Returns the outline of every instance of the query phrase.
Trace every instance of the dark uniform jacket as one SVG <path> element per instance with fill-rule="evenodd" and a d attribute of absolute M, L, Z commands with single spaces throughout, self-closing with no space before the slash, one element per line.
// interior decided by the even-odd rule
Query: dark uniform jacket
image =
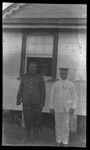
<path fill-rule="evenodd" d="M 17 101 L 19 102 L 22 98 L 22 102 L 25 103 L 30 104 L 28 105 L 33 104 L 40 104 L 44 105 L 45 103 L 45 85 L 43 77 L 41 74 L 36 74 L 34 75 L 25 75 L 22 77 L 19 89 L 17 96 Z"/>

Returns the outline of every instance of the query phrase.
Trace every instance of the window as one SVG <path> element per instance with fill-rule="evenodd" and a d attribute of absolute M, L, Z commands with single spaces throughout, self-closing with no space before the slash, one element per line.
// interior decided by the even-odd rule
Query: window
<path fill-rule="evenodd" d="M 53 34 L 49 34 L 40 32 L 36 33 L 32 33 L 28 35 L 27 34 L 26 47 L 26 51 L 25 68 L 25 72 L 28 72 L 28 65 L 30 61 L 34 61 L 37 62 L 38 67 L 38 71 L 42 73 L 44 77 L 48 79 L 51 78 L 53 79 L 56 78 L 57 58 L 58 42 L 58 32 L 54 31 L 56 32 L 53 32 Z"/>

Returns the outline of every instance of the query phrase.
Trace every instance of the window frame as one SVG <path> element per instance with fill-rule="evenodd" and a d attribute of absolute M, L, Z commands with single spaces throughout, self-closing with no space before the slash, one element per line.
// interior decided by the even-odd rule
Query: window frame
<path fill-rule="evenodd" d="M 56 79 L 57 71 L 57 61 L 58 47 L 59 32 L 59 30 L 57 29 L 49 30 L 51 29 L 47 30 L 44 31 L 44 30 L 45 29 L 41 30 L 40 29 L 35 31 L 31 30 L 33 31 L 24 30 L 22 33 L 22 41 L 21 54 L 20 69 L 20 76 L 24 76 L 23 75 L 25 72 L 25 64 L 27 60 L 26 59 L 26 46 L 27 36 L 30 35 L 40 35 L 44 36 L 45 35 L 49 35 L 53 36 L 53 46 L 52 57 L 49 58 L 52 58 L 52 74 L 51 78 L 54 79 Z"/>

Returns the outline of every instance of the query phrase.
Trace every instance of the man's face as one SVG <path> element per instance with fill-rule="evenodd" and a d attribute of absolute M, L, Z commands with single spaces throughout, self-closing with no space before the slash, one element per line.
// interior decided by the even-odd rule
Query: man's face
<path fill-rule="evenodd" d="M 60 70 L 60 75 L 62 80 L 68 79 L 67 78 L 68 72 L 61 72 Z"/>
<path fill-rule="evenodd" d="M 29 73 L 31 74 L 35 74 L 37 71 L 37 65 L 35 63 L 31 63 L 29 66 Z"/>

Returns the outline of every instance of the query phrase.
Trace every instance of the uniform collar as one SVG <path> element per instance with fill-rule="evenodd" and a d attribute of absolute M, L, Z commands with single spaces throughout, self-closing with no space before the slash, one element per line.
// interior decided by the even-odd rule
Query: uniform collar
<path fill-rule="evenodd" d="M 28 74 L 29 77 L 33 77 L 37 75 L 37 73 L 33 74 Z"/>
<path fill-rule="evenodd" d="M 67 82 L 68 80 L 69 79 L 63 80 L 60 78 L 60 81 L 63 83 Z"/>

